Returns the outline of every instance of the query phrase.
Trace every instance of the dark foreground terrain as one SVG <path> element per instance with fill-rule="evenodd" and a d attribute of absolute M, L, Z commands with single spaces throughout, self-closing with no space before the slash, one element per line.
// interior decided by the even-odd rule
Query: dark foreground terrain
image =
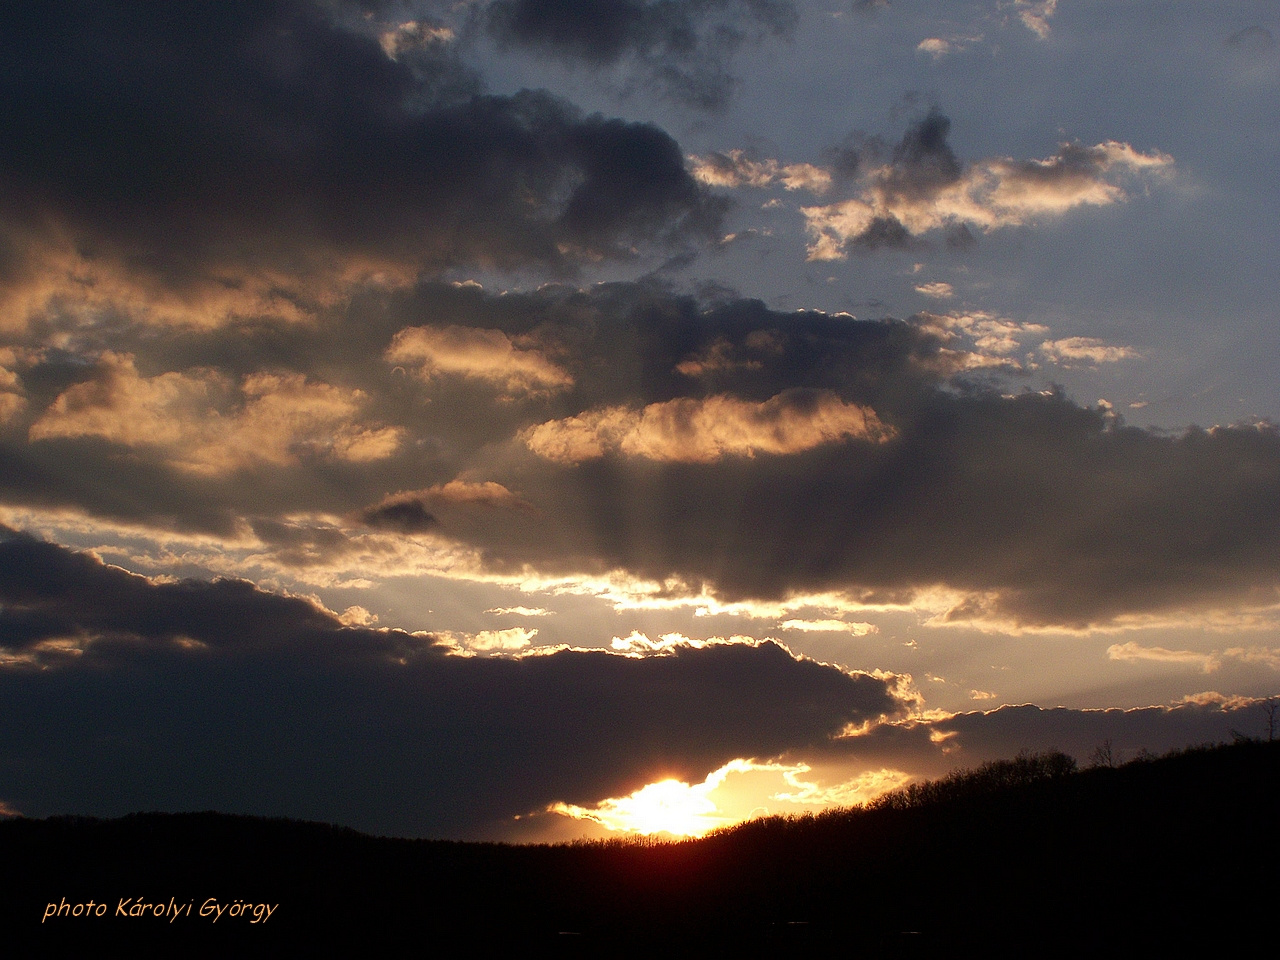
<path fill-rule="evenodd" d="M 1248 742 L 1076 773 L 1069 758 L 1053 754 L 1000 762 L 881 801 L 871 808 L 796 820 L 760 820 L 699 841 L 671 844 L 603 844 L 531 847 L 381 839 L 324 825 L 213 814 L 141 814 L 110 821 L 76 818 L 0 821 L 0 956 L 112 955 L 117 947 L 146 947 L 157 956 L 506 956 L 783 956 L 800 953 L 824 957 L 1170 955 L 1270 954 L 1275 949 L 1280 791 L 1280 744 Z"/>

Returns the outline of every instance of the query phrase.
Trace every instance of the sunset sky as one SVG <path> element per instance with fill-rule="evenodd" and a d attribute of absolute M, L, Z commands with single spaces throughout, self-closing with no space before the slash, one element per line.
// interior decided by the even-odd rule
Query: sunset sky
<path fill-rule="evenodd" d="M 810 812 L 1023 750 L 1064 749 L 1084 762 L 1106 740 L 1120 758 L 1268 731 L 1262 701 L 1280 688 L 1280 46 L 1276 0 L 291 0 L 164 4 L 9 4 L 0 20 L 0 812 L 35 816 L 203 809 L 323 820 L 394 835 L 545 841 L 631 829 L 694 833 L 755 814 Z"/>

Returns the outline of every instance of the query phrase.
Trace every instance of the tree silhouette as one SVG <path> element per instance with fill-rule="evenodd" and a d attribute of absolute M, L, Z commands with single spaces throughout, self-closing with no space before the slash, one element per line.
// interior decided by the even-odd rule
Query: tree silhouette
<path fill-rule="evenodd" d="M 1106 737 L 1094 750 L 1090 759 L 1090 766 L 1094 768 L 1115 768 L 1118 764 L 1118 751 L 1114 751 L 1111 739 Z"/>

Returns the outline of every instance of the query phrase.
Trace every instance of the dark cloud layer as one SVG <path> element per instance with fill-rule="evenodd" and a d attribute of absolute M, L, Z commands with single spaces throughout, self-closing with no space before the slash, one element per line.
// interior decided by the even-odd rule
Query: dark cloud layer
<path fill-rule="evenodd" d="M 1076 628 L 1148 613 L 1271 604 L 1280 573 L 1272 547 L 1280 530 L 1272 505 L 1280 494 L 1280 434 L 1269 424 L 1190 429 L 1178 435 L 1128 427 L 1106 407 L 1085 408 L 1061 393 L 1024 393 L 963 373 L 971 357 L 927 321 L 866 321 L 811 312 L 777 313 L 752 300 L 697 301 L 642 283 L 491 296 L 475 288 L 426 283 L 415 290 L 364 295 L 309 330 L 262 321 L 206 332 L 104 331 L 98 347 L 137 352 L 139 366 L 208 378 L 212 363 L 227 383 L 250 382 L 265 355 L 302 403 L 347 398 L 363 423 L 322 424 L 301 440 L 272 439 L 290 462 L 254 461 L 242 448 L 267 430 L 250 397 L 210 422 L 241 424 L 242 435 L 209 434 L 241 457 L 219 474 L 211 445 L 192 469 L 181 464 L 195 453 L 124 436 L 62 433 L 24 442 L 21 428 L 48 416 L 33 401 L 11 431 L 0 479 L 9 502 L 75 506 L 95 514 L 226 535 L 247 519 L 289 566 L 341 561 L 356 530 L 318 529 L 305 551 L 306 526 L 263 524 L 306 510 L 353 517 L 380 531 L 424 532 L 477 547 L 492 571 L 575 574 L 619 569 L 740 600 L 833 590 L 899 600 L 940 585 L 964 596 L 946 619 Z M 438 316 L 451 322 L 449 362 L 473 376 L 396 368 L 383 356 L 403 329 L 429 329 Z M 400 430 L 395 448 L 372 460 L 342 459 L 320 429 L 365 430 Z M 415 493 L 465 476 L 473 483 L 495 483 L 493 495 L 425 498 Z M 554 389 L 513 390 L 500 365 L 560 378 Z M 94 383 L 100 367 L 80 361 L 74 375 Z M 55 357 L 18 370 L 23 383 L 54 362 Z M 725 420 L 739 432 L 727 440 L 714 433 Z M 158 390 L 139 374 L 131 390 Z"/>
<path fill-rule="evenodd" d="M 707 109 L 725 108 L 737 82 L 728 68 L 728 59 L 744 41 L 768 34 L 786 37 L 794 28 L 799 17 L 791 0 L 565 0 L 496 0 L 485 9 L 488 32 L 502 44 L 527 47 L 569 61 L 601 66 L 632 58 L 668 96 Z"/>
<path fill-rule="evenodd" d="M 280 276 L 340 274 L 352 264 L 438 267 L 451 264 L 537 265 L 570 271 L 580 257 L 625 256 L 635 244 L 669 241 L 713 227 L 718 211 L 684 170 L 680 148 L 654 126 L 585 115 L 544 91 L 490 97 L 443 43 L 426 44 L 392 60 L 373 35 L 346 29 L 318 6 L 297 0 L 264 3 L 115 5 L 71 1 L 5 11 L 0 34 L 0 97 L 7 106 L 0 124 L 0 222 L 4 243 L 3 272 L 10 282 L 32 278 L 34 251 L 68 241 L 78 256 L 167 285 L 214 279 L 235 287 L 241 271 Z"/>
<path fill-rule="evenodd" d="M 638 659 L 601 652 L 564 652 L 521 659 L 458 657 L 428 636 L 348 627 L 308 601 L 265 593 L 242 581 L 154 583 L 63 548 L 10 533 L 0 543 L 0 645 L 11 660 L 0 669 L 0 798 L 29 815 L 63 812 L 118 814 L 137 809 L 215 809 L 322 819 L 382 832 L 457 836 L 498 829 L 503 821 L 559 800 L 586 802 L 627 792 L 661 775 L 696 777 L 736 756 L 766 756 L 824 741 L 848 725 L 903 710 L 890 681 L 795 658 L 774 643 L 717 645 Z"/>
<path fill-rule="evenodd" d="M 939 776 L 957 767 L 976 766 L 987 761 L 1012 757 L 1024 751 L 1060 750 L 1075 757 L 1082 766 L 1109 761 L 1099 753 L 1110 748 L 1109 763 L 1117 764 L 1190 747 L 1229 742 L 1237 736 L 1267 738 L 1268 724 L 1264 702 L 1203 694 L 1171 706 L 1094 710 L 1044 708 L 1029 704 L 1004 706 L 992 711 L 963 713 L 936 720 L 879 724 L 862 735 L 842 739 L 810 755 L 847 762 L 852 759 L 869 766 L 898 765 L 923 776 Z"/>

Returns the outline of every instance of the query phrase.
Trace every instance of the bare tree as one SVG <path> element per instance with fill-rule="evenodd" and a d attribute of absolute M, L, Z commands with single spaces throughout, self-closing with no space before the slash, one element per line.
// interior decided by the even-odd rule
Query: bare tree
<path fill-rule="evenodd" d="M 1106 737 L 1094 751 L 1090 759 L 1090 766 L 1094 768 L 1104 767 L 1113 768 L 1118 765 L 1118 752 L 1114 750 L 1111 739 Z"/>
<path fill-rule="evenodd" d="M 1263 709 L 1267 716 L 1268 736 L 1267 738 L 1268 742 L 1273 742 L 1275 738 L 1277 715 L 1280 710 L 1280 702 L 1270 696 L 1263 704 Z"/>

